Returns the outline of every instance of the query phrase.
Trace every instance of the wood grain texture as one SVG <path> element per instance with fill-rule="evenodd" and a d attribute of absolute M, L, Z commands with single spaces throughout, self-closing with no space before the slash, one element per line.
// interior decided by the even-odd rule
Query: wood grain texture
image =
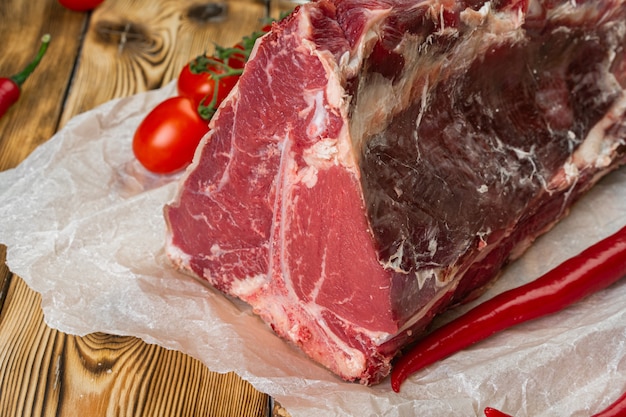
<path fill-rule="evenodd" d="M 268 398 L 234 374 L 219 374 L 211 372 L 198 361 L 178 352 L 147 344 L 137 338 L 116 336 L 98 333 L 80 337 L 63 334 L 44 325 L 39 295 L 29 289 L 23 281 L 17 277 L 11 281 L 0 321 L 0 416 L 105 416 L 128 417 L 157 416 L 187 417 L 196 416 L 267 416 Z"/>
<path fill-rule="evenodd" d="M 23 85 L 20 99 L 0 120 L 0 170 L 14 167 L 26 157 L 39 145 L 51 137 L 57 129 L 58 123 L 63 107 L 63 99 L 69 84 L 80 45 L 81 34 L 86 20 L 86 15 L 72 12 L 63 8 L 54 0 L 35 0 L 31 1 L 9 0 L 1 0 L 0 5 L 0 36 L 2 40 L 0 64 L 0 76 L 10 76 L 20 71 L 35 55 L 39 48 L 41 37 L 46 33 L 51 34 L 52 40 L 46 55 L 36 70 Z"/>
<path fill-rule="evenodd" d="M 205 52 L 213 52 L 215 44 L 227 46 L 233 45 L 244 36 L 261 27 L 264 10 L 262 4 L 249 1 L 230 1 L 222 4 L 226 14 L 221 17 L 212 17 L 216 3 L 199 3 L 195 0 L 120 0 L 105 3 L 95 11 L 90 19 L 76 73 L 61 121 L 61 127 L 73 116 L 88 110 L 113 98 L 128 96 L 140 92 L 159 88 L 176 78 L 183 66 L 192 58 Z"/>
<path fill-rule="evenodd" d="M 9 269 L 6 264 L 6 246 L 0 244 L 0 320 L 2 316 L 2 309 L 6 295 L 8 291 L 10 282 L 12 275 Z"/>

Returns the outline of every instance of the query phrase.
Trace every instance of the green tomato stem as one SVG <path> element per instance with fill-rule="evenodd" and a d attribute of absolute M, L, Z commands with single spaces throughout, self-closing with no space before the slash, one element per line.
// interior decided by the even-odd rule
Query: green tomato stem
<path fill-rule="evenodd" d="M 38 65 L 45 54 L 48 48 L 49 43 L 51 38 L 50 34 L 45 34 L 41 39 L 41 45 L 39 50 L 35 58 L 20 72 L 10 77 L 11 79 L 16 85 L 21 86 L 28 77 L 35 69 Z"/>

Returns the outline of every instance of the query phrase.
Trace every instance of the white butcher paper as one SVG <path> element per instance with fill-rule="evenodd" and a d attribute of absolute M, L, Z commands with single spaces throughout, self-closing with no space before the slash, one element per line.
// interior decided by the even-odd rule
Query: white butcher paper
<path fill-rule="evenodd" d="M 482 416 L 485 406 L 496 407 L 516 416 L 588 416 L 608 406 L 626 390 L 626 282 L 620 282 L 551 317 L 544 318 L 512 328 L 413 375 L 395 394 L 387 380 L 373 388 L 341 381 L 278 337 L 246 307 L 173 270 L 164 254 L 165 226 L 161 208 L 174 197 L 177 175 L 162 177 L 147 174 L 132 157 L 131 144 L 135 128 L 152 107 L 175 92 L 173 83 L 162 89 L 112 101 L 72 119 L 64 128 L 37 149 L 17 168 L 0 173 L 0 242 L 7 245 L 7 266 L 42 296 L 42 306 L 48 326 L 79 336 L 94 332 L 136 336 L 149 343 L 182 351 L 202 361 L 210 370 L 222 373 L 233 371 L 281 403 L 293 417 L 344 416 Z M 574 207 L 570 216 L 534 244 L 522 258 L 509 266 L 497 284 L 480 300 L 533 279 L 626 224 L 626 168 L 611 173 Z M 465 311 L 469 305 L 443 315 L 439 323 Z"/>

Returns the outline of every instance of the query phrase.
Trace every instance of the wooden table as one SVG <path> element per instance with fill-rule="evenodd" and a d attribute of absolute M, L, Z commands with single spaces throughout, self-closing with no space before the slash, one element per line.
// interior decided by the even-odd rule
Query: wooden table
<path fill-rule="evenodd" d="M 39 145 L 46 141 L 72 117 L 111 99 L 161 87 L 174 78 L 189 59 L 206 51 L 211 52 L 214 44 L 231 45 L 260 26 L 266 6 L 258 0 L 227 0 L 226 16 L 215 17 L 216 4 L 203 0 L 107 0 L 92 13 L 73 12 L 62 7 L 54 0 L 1 0 L 0 5 L 0 76 L 9 76 L 17 72 L 35 55 L 42 34 L 51 33 L 52 40 L 46 56 L 35 72 L 24 84 L 21 98 L 0 121 L 0 171 L 15 167 Z M 234 374 L 218 374 L 184 354 L 147 344 L 134 337 L 121 337 L 100 333 L 77 337 L 54 330 L 44 324 L 39 295 L 28 288 L 20 277 L 12 274 L 5 265 L 6 247 L 0 245 L 0 416 L 151 416 L 264 416 L 286 412 L 272 405 L 271 399 Z"/>

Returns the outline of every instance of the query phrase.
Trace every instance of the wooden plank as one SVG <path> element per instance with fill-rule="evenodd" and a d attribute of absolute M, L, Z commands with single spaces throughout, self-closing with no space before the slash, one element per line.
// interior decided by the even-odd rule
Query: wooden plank
<path fill-rule="evenodd" d="M 81 36 L 87 15 L 69 11 L 63 8 L 54 0 L 37 1 L 3 0 L 0 3 L 0 39 L 2 39 L 2 56 L 0 60 L 0 76 L 10 76 L 20 71 L 34 56 L 39 48 L 40 40 L 43 34 L 48 33 L 52 35 L 52 40 L 46 55 L 32 76 L 24 83 L 20 99 L 0 120 L 0 171 L 14 167 L 39 145 L 51 137 L 56 130 L 63 104 L 63 100 L 70 80 L 79 48 Z"/>
<path fill-rule="evenodd" d="M 27 415 L 69 417 L 78 415 L 130 417 L 155 416 L 189 417 L 196 416 L 266 416 L 268 398 L 233 373 L 221 374 L 211 372 L 200 362 L 178 352 L 147 344 L 137 338 L 116 336 L 98 333 L 82 337 L 70 336 L 45 326 L 40 306 L 40 296 L 28 288 L 22 280 L 15 276 L 10 285 L 0 323 L 0 393 L 12 393 L 12 395 L 0 395 L 0 416 Z"/>
<path fill-rule="evenodd" d="M 73 81 L 61 122 L 62 126 L 73 116 L 88 110 L 111 99 L 161 87 L 176 78 L 183 66 L 192 58 L 205 52 L 213 52 L 215 44 L 224 45 L 233 45 L 244 36 L 261 27 L 264 14 L 264 5 L 250 1 L 231 1 L 223 4 L 227 13 L 221 17 L 212 17 L 214 8 L 193 0 L 118 0 L 105 2 L 94 12 L 87 31 L 76 75 Z"/>
<path fill-rule="evenodd" d="M 47 140 L 56 131 L 63 106 L 63 99 L 70 81 L 80 44 L 81 35 L 87 15 L 74 13 L 63 8 L 54 0 L 35 2 L 16 0 L 2 0 L 0 4 L 0 37 L 3 41 L 0 63 L 0 76 L 10 76 L 22 70 L 36 54 L 43 34 L 48 33 L 52 35 L 52 41 L 45 57 L 33 74 L 23 83 L 21 97 L 0 120 L 0 171 L 15 167 L 38 146 Z M 5 264 L 6 247 L 0 246 L 0 321 L 4 318 L 4 303 L 13 276 Z"/>
<path fill-rule="evenodd" d="M 259 26 L 264 9 L 263 4 L 242 0 L 228 3 L 228 17 L 224 20 L 207 19 L 212 6 L 200 5 L 193 0 L 108 0 L 91 15 L 64 10 L 55 0 L 27 2 L 19 0 L 3 0 L 0 4 L 0 35 L 5 42 L 0 67 L 0 74 L 12 74 L 26 64 L 38 46 L 41 35 L 50 32 L 53 38 L 47 57 L 26 84 L 20 101 L 0 122 L 0 170 L 14 167 L 73 116 L 111 99 L 162 86 L 174 78 L 182 66 L 193 56 L 212 49 L 214 43 L 230 45 Z M 96 334 L 79 337 L 64 334 L 45 325 L 38 295 L 27 287 L 21 278 L 11 274 L 4 263 L 4 247 L 0 247 L 0 308 L 0 415 L 101 416 L 231 416 L 236 415 L 265 416 L 268 397 L 234 374 L 219 375 L 185 354 L 146 344 L 137 338 Z M 287 413 L 278 406 L 273 410 L 283 416 Z"/>
<path fill-rule="evenodd" d="M 6 249 L 7 249 L 5 245 L 0 244 L 0 321 L 2 316 L 2 309 L 6 295 L 8 291 L 10 282 L 12 275 L 6 264 Z"/>
<path fill-rule="evenodd" d="M 26 84 L 20 101 L 0 122 L 0 170 L 14 167 L 72 117 L 110 99 L 160 87 L 175 77 L 182 66 L 193 56 L 211 48 L 214 43 L 233 43 L 259 23 L 263 10 L 261 5 L 245 2 L 228 4 L 229 19 L 216 22 L 206 21 L 206 14 L 192 7 L 196 2 L 168 0 L 154 1 L 108 0 L 92 15 L 65 10 L 54 0 L 31 1 L 7 0 L 0 3 L 0 16 L 11 16 L 10 23 L 0 26 L 0 36 L 6 41 L 0 65 L 1 74 L 12 74 L 26 64 L 30 55 L 24 54 L 26 49 L 36 51 L 42 33 L 51 32 L 53 39 L 46 58 Z M 235 415 L 266 416 L 268 398 L 234 374 L 223 375 L 211 372 L 206 366 L 184 354 L 147 344 L 136 338 L 96 334 L 80 337 L 64 334 L 45 325 L 38 295 L 27 287 L 22 279 L 11 275 L 4 263 L 4 247 L 2 250 L 1 288 L 0 345 L 0 415 L 109 416 L 230 416 Z M 65 98 L 79 52 L 80 59 L 65 103 Z"/>

